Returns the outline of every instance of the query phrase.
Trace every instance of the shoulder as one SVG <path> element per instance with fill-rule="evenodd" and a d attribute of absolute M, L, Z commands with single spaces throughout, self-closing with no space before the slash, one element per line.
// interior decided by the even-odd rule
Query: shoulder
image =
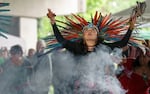
<path fill-rule="evenodd" d="M 23 66 L 31 66 L 31 61 L 30 63 L 29 59 L 25 58 L 23 58 Z"/>

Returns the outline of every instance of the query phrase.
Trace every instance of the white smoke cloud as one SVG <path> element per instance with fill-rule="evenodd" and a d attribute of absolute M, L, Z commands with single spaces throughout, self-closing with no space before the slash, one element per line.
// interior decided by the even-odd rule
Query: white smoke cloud
<path fill-rule="evenodd" d="M 102 45 L 96 49 L 96 52 L 92 52 L 89 54 L 85 56 L 75 56 L 67 51 L 57 51 L 52 54 L 53 79 L 52 80 L 55 91 L 55 94 L 78 94 L 82 92 L 85 92 L 82 94 L 92 94 L 94 91 L 94 94 L 125 94 L 125 92 L 122 88 L 118 80 L 115 75 L 115 70 L 114 63 L 118 63 L 122 61 L 121 49 L 115 49 L 112 51 L 107 47 Z M 39 74 L 37 78 L 38 78 L 37 82 L 39 82 L 38 84 L 40 85 L 41 83 L 42 89 L 41 87 L 37 88 L 37 87 L 34 89 L 41 91 L 49 87 L 44 87 L 43 83 L 48 83 L 49 86 L 49 84 L 48 80 L 42 80 L 44 75 L 49 75 L 47 74 L 51 72 L 44 67 L 41 70 L 41 71 L 36 72 Z M 28 91 L 31 90 L 31 92 L 27 94 L 32 94 L 32 89 L 33 91 L 34 86 L 31 81 L 27 82 L 29 83 L 30 87 L 24 91 Z M 11 79 L 13 76 L 8 73 L 7 78 L 10 78 L 10 81 L 8 82 L 13 82 L 13 80 Z M 33 75 L 32 74 L 30 80 L 31 79 Z M 3 80 L 1 79 L 1 81 L 5 81 Z M 6 85 L 10 85 L 9 83 Z M 1 87 L 5 87 L 2 86 L 2 83 L 1 86 Z M 11 94 L 11 92 L 7 93 L 9 94 L 10 93 Z M 35 81 L 34 78 L 33 81 Z M 1 89 L 0 91 L 1 93 Z"/>
<path fill-rule="evenodd" d="M 24 64 L 23 64 L 19 66 L 16 65 L 12 63 L 10 59 L 9 59 L 4 63 L 5 64 L 0 66 L 1 67 L 3 71 L 0 74 L 0 94 L 31 94 L 29 89 L 27 86 L 27 79 L 31 71 L 30 70 L 29 68 L 28 70 L 28 63 L 29 63 L 27 60 L 23 60 Z"/>
<path fill-rule="evenodd" d="M 72 94 L 72 89 L 75 94 L 78 94 L 82 92 L 84 93 L 82 94 L 92 94 L 94 91 L 94 94 L 125 94 L 125 90 L 123 90 L 118 80 L 115 75 L 115 70 L 114 63 L 118 63 L 121 62 L 122 58 L 122 54 L 121 56 L 122 50 L 120 49 L 115 49 L 112 51 L 107 47 L 102 45 L 96 49 L 96 52 L 92 52 L 89 54 L 85 56 L 73 56 L 71 53 L 67 52 L 59 52 L 54 53 L 53 58 L 53 74 L 54 76 L 53 81 L 55 89 L 55 93 L 58 94 Z"/>

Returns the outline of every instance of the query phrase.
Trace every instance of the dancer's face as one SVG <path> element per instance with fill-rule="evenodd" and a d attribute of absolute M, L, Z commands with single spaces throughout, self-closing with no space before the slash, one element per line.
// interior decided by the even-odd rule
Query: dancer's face
<path fill-rule="evenodd" d="M 88 46 L 86 47 L 90 47 L 89 50 L 93 49 L 93 48 L 97 43 L 98 37 L 98 33 L 96 29 L 94 28 L 88 28 L 84 29 L 83 33 L 83 37 L 84 43 Z M 91 49 L 91 47 L 92 47 L 92 48 Z"/>
<path fill-rule="evenodd" d="M 87 40 L 92 41 L 97 41 L 98 33 L 95 28 L 88 28 L 84 30 L 83 33 L 83 39 L 89 41 Z"/>

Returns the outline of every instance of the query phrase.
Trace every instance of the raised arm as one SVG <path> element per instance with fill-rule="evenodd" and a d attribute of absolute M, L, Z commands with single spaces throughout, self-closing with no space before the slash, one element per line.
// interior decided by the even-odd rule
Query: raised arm
<path fill-rule="evenodd" d="M 119 41 L 114 43 L 108 44 L 108 43 L 106 44 L 112 48 L 119 47 L 121 48 L 127 45 L 128 42 L 133 30 L 135 22 L 136 22 L 136 18 L 142 15 L 145 11 L 146 6 L 146 2 L 142 2 L 142 3 L 137 2 L 137 6 L 132 10 L 132 12 L 129 23 L 130 23 L 130 26 L 127 32 L 121 41 Z"/>
<path fill-rule="evenodd" d="M 134 28 L 135 20 L 136 22 L 136 17 L 131 17 L 129 23 L 130 24 L 129 28 L 127 32 L 121 40 L 113 43 L 104 43 L 107 45 L 112 48 L 118 47 L 121 48 L 127 45 L 127 44 L 129 40 L 131 35 Z"/>
<path fill-rule="evenodd" d="M 48 11 L 47 15 L 51 22 L 53 28 L 54 34 L 58 42 L 62 44 L 62 46 L 71 52 L 73 52 L 75 54 L 81 54 L 79 53 L 80 47 L 79 43 L 70 41 L 65 39 L 65 37 L 64 39 L 56 25 L 55 16 L 56 16 L 49 8 Z"/>
<path fill-rule="evenodd" d="M 49 18 L 54 32 L 54 34 L 58 42 L 62 44 L 67 40 L 65 39 L 64 39 L 56 25 L 55 16 L 56 16 L 55 13 L 53 13 L 49 8 L 48 10 L 47 17 Z"/>

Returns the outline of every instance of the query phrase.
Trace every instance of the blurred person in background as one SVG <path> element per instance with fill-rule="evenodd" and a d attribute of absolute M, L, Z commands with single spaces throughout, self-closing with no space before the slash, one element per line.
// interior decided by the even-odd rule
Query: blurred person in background
<path fill-rule="evenodd" d="M 19 45 L 15 45 L 11 47 L 10 52 L 10 57 L 4 62 L 6 63 L 1 64 L 0 69 L 1 67 L 0 80 L 0 90 L 1 94 L 30 94 L 29 88 L 28 85 L 28 81 L 27 81 L 31 74 L 31 71 L 30 66 L 31 66 L 29 61 L 23 57 L 23 51 L 21 46 Z"/>
<path fill-rule="evenodd" d="M 33 65 L 34 61 L 33 58 L 36 52 L 35 49 L 31 48 L 28 50 L 28 53 L 26 57 L 28 60 L 29 58 L 30 64 L 31 62 L 32 68 L 33 68 L 34 63 Z"/>
<path fill-rule="evenodd" d="M 122 63 L 122 64 L 124 68 L 123 73 L 118 77 L 123 87 L 127 92 L 126 94 L 148 94 L 150 93 L 146 93 L 150 86 L 150 49 L 145 48 L 145 51 L 142 50 L 144 49 L 136 48 L 136 50 L 131 50 L 131 54 L 135 57 L 133 58 L 127 58 L 126 62 Z"/>
<path fill-rule="evenodd" d="M 50 85 L 51 85 L 52 73 L 52 68 L 51 59 L 49 54 L 43 55 L 46 50 L 46 44 L 44 40 L 41 39 L 37 41 L 36 47 L 36 51 L 35 53 L 30 60 L 32 59 L 31 64 L 32 62 L 33 71 L 30 82 L 31 83 L 30 86 L 33 92 L 33 94 L 48 94 Z"/>
<path fill-rule="evenodd" d="M 0 50 L 0 64 L 3 64 L 8 57 L 9 57 L 9 53 L 7 48 L 6 47 L 2 47 Z"/>
<path fill-rule="evenodd" d="M 28 50 L 28 54 L 27 57 L 28 59 L 32 58 L 33 55 L 34 57 L 35 51 L 36 53 L 35 49 L 31 48 Z"/>

